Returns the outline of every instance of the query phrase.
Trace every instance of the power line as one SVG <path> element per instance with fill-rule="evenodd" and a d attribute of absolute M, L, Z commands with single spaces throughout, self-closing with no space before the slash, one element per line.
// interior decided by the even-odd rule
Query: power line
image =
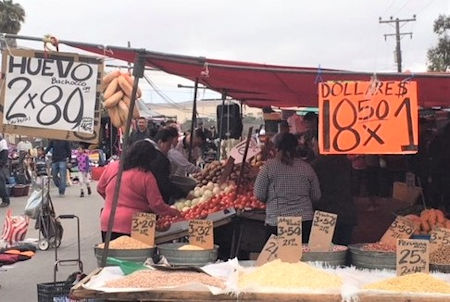
<path fill-rule="evenodd" d="M 395 53 L 396 57 L 397 69 L 398 72 L 402 72 L 402 61 L 401 46 L 400 42 L 401 40 L 401 36 L 408 35 L 409 35 L 412 40 L 412 32 L 402 33 L 400 33 L 400 23 L 403 22 L 409 22 L 416 21 L 416 14 L 415 16 L 414 14 L 412 19 L 400 19 L 398 18 L 394 19 L 391 15 L 390 20 L 382 20 L 381 16 L 380 18 L 379 16 L 379 23 L 386 23 L 388 24 L 395 23 L 396 33 L 394 34 L 384 34 L 384 37 L 386 41 L 388 36 L 395 36 L 396 38 L 396 48 Z"/>

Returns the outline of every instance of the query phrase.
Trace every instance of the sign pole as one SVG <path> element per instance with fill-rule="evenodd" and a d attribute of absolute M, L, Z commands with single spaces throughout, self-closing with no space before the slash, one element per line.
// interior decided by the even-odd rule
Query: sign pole
<path fill-rule="evenodd" d="M 253 133 L 253 127 L 250 127 L 248 131 L 248 133 L 245 148 L 243 158 L 241 165 L 241 167 L 238 179 L 236 191 L 238 193 L 240 189 L 241 181 L 244 171 L 247 157 L 248 151 L 252 133 Z"/>
<path fill-rule="evenodd" d="M 122 152 L 120 156 L 120 161 L 116 184 L 113 199 L 111 211 L 109 218 L 108 225 L 107 234 L 106 232 L 104 251 L 102 256 L 101 267 L 105 267 L 109 249 L 109 245 L 116 212 L 121 184 L 121 178 L 122 180 L 124 162 L 123 161 L 127 150 L 129 135 L 130 127 L 136 100 L 136 95 L 138 87 L 139 79 L 143 77 L 144 69 L 145 58 L 142 53 L 138 52 L 135 61 L 133 71 L 134 80 L 132 92 L 130 105 L 127 118 L 125 129 L 123 148 Z"/>

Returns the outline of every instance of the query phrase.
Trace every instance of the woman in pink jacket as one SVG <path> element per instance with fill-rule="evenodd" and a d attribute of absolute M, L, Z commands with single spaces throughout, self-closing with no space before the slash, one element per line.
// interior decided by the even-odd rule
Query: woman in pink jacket
<path fill-rule="evenodd" d="M 156 158 L 157 151 L 152 143 L 145 140 L 141 140 L 133 144 L 126 153 L 124 160 L 124 171 L 122 176 L 120 193 L 111 236 L 111 240 L 115 239 L 123 235 L 130 235 L 132 219 L 133 215 L 139 212 L 147 212 L 154 213 L 158 215 L 165 215 L 176 216 L 180 215 L 179 211 L 170 207 L 165 204 L 158 188 L 158 184 L 152 172 L 152 168 L 156 163 L 152 161 Z M 104 241 L 110 216 L 119 165 L 118 161 L 108 164 L 102 175 L 97 186 L 98 193 L 106 200 L 101 215 L 101 222 L 102 240 Z"/>

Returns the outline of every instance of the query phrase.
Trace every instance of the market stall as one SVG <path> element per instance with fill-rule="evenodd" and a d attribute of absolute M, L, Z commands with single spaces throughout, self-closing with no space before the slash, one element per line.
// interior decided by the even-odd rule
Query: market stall
<path fill-rule="evenodd" d="M 95 246 L 100 267 L 71 289 L 72 298 L 98 298 L 108 300 L 163 300 L 284 301 L 417 301 L 448 301 L 450 297 L 448 246 L 449 234 L 447 218 L 434 210 L 425 212 L 419 223 L 415 217 L 397 217 L 378 243 L 364 243 L 349 248 L 354 266 L 344 267 L 344 263 L 336 262 L 334 268 L 326 266 L 342 255 L 344 260 L 348 249 L 331 243 L 337 220 L 336 214 L 319 211 L 314 212 L 309 245 L 302 245 L 302 217 L 277 217 L 278 236 L 272 235 L 261 249 L 255 262 L 240 262 L 233 257 L 239 254 L 243 239 L 248 221 L 260 223 L 265 205 L 253 196 L 253 180 L 266 159 L 259 156 L 258 146 L 252 142 L 250 129 L 247 139 L 230 150 L 232 160 L 209 163 L 202 172 L 194 175 L 197 185 L 186 198 L 177 201 L 173 206 L 182 212 L 181 217 L 157 217 L 143 213 L 133 218 L 131 241 L 117 245 L 117 241 L 110 239 L 120 187 L 123 165 L 119 170 L 105 244 Z M 144 64 L 154 66 L 199 82 L 252 105 L 315 105 L 318 96 L 321 115 L 319 121 L 320 149 L 323 154 L 387 153 L 408 154 L 418 152 L 417 103 L 429 106 L 449 101 L 444 97 L 450 92 L 450 76 L 446 74 L 418 74 L 406 80 L 404 74 L 379 74 L 377 78 L 367 81 L 371 74 L 326 70 L 286 67 L 168 55 L 141 50 L 111 47 L 66 41 L 59 42 L 126 61 L 135 61 L 134 80 L 129 74 L 111 73 L 104 78 L 102 90 L 104 96 L 103 105 L 109 110 L 113 124 L 124 129 L 126 146 L 136 99 L 139 94 L 138 82 L 143 73 Z M 235 219 L 231 234 L 230 261 L 215 264 L 219 247 L 214 242 L 213 229 L 230 223 Z M 428 240 L 412 239 L 414 231 L 431 231 Z M 378 260 L 365 267 L 361 257 Z M 305 89 L 298 84 L 301 80 L 315 83 Z M 374 102 L 367 104 L 358 95 L 364 95 Z M 179 239 L 180 243 L 167 245 L 161 243 Z M 389 135 L 387 129 L 398 129 L 394 135 Z M 342 133 L 350 134 L 342 140 Z M 128 258 L 136 252 L 137 258 Z M 72 131 L 65 135 L 78 135 Z M 322 263 L 313 265 L 314 260 Z M 187 235 L 190 244 L 185 243 Z"/>

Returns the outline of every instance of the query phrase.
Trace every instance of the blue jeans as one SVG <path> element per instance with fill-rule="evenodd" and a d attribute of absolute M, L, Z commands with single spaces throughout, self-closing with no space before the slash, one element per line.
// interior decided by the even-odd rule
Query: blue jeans
<path fill-rule="evenodd" d="M 52 163 L 52 174 L 53 180 L 55 184 L 58 188 L 59 190 L 59 194 L 64 195 L 65 193 L 66 185 L 67 169 L 67 165 L 65 161 L 59 161 L 61 162 L 56 162 Z"/>

